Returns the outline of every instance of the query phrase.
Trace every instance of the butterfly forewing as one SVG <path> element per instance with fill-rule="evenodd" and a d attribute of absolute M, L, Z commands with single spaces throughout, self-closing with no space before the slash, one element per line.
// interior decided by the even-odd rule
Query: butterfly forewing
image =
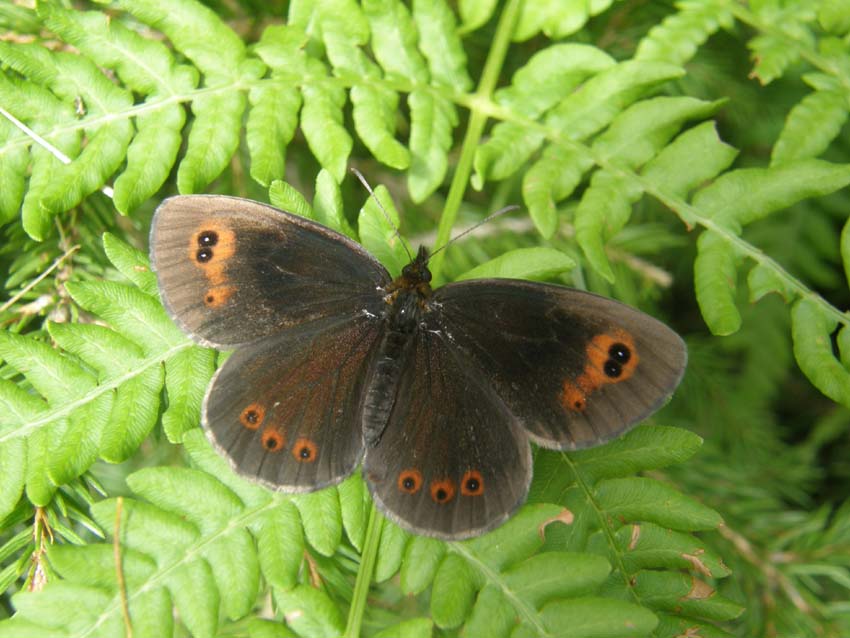
<path fill-rule="evenodd" d="M 526 434 L 515 425 L 513 418 L 499 399 L 484 383 L 477 370 L 458 357 L 444 334 L 420 330 L 412 337 L 414 341 L 402 369 L 395 401 L 389 420 L 377 445 L 367 448 L 364 464 L 364 475 L 377 506 L 389 517 L 405 529 L 446 539 L 458 539 L 477 535 L 503 522 L 525 500 L 531 475 L 530 449 Z"/>
<path fill-rule="evenodd" d="M 386 270 L 360 246 L 344 236 L 316 223 L 257 202 L 224 196 L 194 195 L 168 198 L 157 210 L 151 229 L 151 259 L 165 306 L 178 324 L 198 342 L 222 348 L 230 348 L 264 338 L 296 325 L 323 318 L 352 316 L 381 295 L 377 289 L 390 281 Z"/>
<path fill-rule="evenodd" d="M 353 471 L 361 460 L 363 447 L 360 417 L 364 383 L 376 352 L 374 345 L 380 336 L 381 323 L 364 314 L 346 321 L 324 320 L 302 325 L 237 350 L 224 364 L 209 387 L 203 408 L 203 422 L 209 436 L 237 472 L 278 490 L 307 491 L 338 482 Z"/>
<path fill-rule="evenodd" d="M 662 323 L 626 305 L 593 294 L 564 287 L 512 280 L 492 279 L 449 284 L 435 292 L 431 312 L 424 317 L 424 330 L 444 330 L 458 354 L 477 370 L 538 444 L 559 449 L 575 449 L 606 442 L 655 411 L 669 398 L 682 376 L 687 358 L 682 338 Z"/>

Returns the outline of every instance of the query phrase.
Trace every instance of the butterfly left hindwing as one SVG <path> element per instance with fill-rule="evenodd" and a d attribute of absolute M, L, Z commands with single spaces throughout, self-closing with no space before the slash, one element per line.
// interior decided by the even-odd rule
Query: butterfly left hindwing
<path fill-rule="evenodd" d="M 293 492 L 308 491 L 339 482 L 357 468 L 363 453 L 362 429 L 359 417 L 368 373 L 377 352 L 374 346 L 380 335 L 381 323 L 363 314 L 349 320 L 326 320 L 300 326 L 237 350 L 216 373 L 204 400 L 202 417 L 208 436 L 237 472 L 276 490 Z"/>

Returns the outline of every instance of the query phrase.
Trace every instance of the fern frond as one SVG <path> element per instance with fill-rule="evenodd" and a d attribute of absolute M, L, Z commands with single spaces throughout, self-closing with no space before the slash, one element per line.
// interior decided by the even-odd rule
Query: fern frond
<path fill-rule="evenodd" d="M 160 412 L 160 396 L 164 383 L 173 397 L 163 416 L 166 432 L 173 441 L 179 441 L 183 432 L 198 424 L 198 404 L 212 370 L 211 353 L 191 346 L 171 322 L 156 299 L 156 284 L 143 256 L 109 235 L 103 241 L 117 268 L 135 280 L 140 288 L 112 282 L 78 282 L 67 289 L 78 306 L 108 322 L 114 329 L 92 324 L 49 323 L 48 334 L 61 351 L 32 337 L 0 332 L 0 357 L 21 374 L 38 394 L 31 395 L 9 380 L 0 380 L 0 392 L 5 410 L 0 438 L 4 446 L 14 440 L 28 441 L 27 495 L 35 504 L 47 505 L 56 487 L 84 474 L 99 457 L 117 463 L 129 458 L 156 423 Z M 16 473 L 11 471 L 8 480 L 14 485 Z"/>
<path fill-rule="evenodd" d="M 470 541 L 449 544 L 410 535 L 385 522 L 375 580 L 382 583 L 401 571 L 401 589 L 414 595 L 430 588 L 430 615 L 440 628 L 463 627 L 469 635 L 506 636 L 517 629 L 529 635 L 556 635 L 566 621 L 582 635 L 648 635 L 657 624 L 657 612 L 673 613 L 672 600 L 685 601 L 687 621 L 701 627 L 705 620 L 729 620 L 741 609 L 716 594 L 705 601 L 706 585 L 664 570 L 694 569 L 704 577 L 723 578 L 729 571 L 688 532 L 717 526 L 718 515 L 657 481 L 615 477 L 683 460 L 699 447 L 697 437 L 669 428 L 643 428 L 615 443 L 609 456 L 603 449 L 567 455 L 542 452 L 534 494 L 570 505 L 530 504 L 498 531 Z M 142 500 L 125 500 L 119 512 L 114 498 L 92 505 L 93 518 L 105 529 L 113 529 L 116 515 L 130 617 L 136 632 L 172 632 L 172 605 L 193 636 L 215 635 L 221 615 L 234 621 L 248 615 L 257 603 L 261 575 L 272 587 L 281 612 L 297 633 L 341 631 L 344 612 L 327 592 L 306 584 L 302 566 L 305 548 L 329 557 L 339 550 L 343 531 L 352 542 L 362 534 L 366 493 L 359 475 L 334 488 L 295 498 L 275 495 L 232 474 L 198 430 L 184 435 L 184 444 L 198 469 L 148 468 L 129 476 L 128 484 Z M 50 630 L 64 636 L 83 636 L 94 632 L 121 633 L 123 620 L 112 546 L 91 544 L 83 547 L 57 546 L 49 551 L 52 566 L 64 577 L 38 594 L 16 594 L 16 618 L 0 624 L 0 637 Z M 544 551 L 544 539 L 570 529 L 560 524 L 581 518 L 588 522 L 571 531 L 570 551 Z M 87 606 L 47 616 L 44 610 L 75 596 Z M 629 601 L 615 591 L 634 579 L 637 584 Z M 417 632 L 430 625 L 422 619 L 414 624 Z"/>

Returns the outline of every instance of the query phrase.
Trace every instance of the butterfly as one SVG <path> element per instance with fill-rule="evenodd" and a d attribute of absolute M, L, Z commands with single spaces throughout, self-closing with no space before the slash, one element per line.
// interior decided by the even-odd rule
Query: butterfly
<path fill-rule="evenodd" d="M 662 322 L 617 301 L 563 286 L 508 279 L 469 280 L 432 289 L 427 250 L 422 248 L 396 279 L 357 242 L 315 222 L 254 201 L 217 195 L 189 195 L 167 198 L 155 212 L 150 237 L 151 261 L 165 308 L 176 323 L 198 344 L 233 352 L 212 379 L 202 405 L 202 424 L 211 442 L 238 473 L 277 491 L 307 492 L 338 483 L 360 466 L 375 504 L 390 519 L 407 530 L 444 539 L 461 539 L 479 535 L 503 523 L 526 499 L 532 475 L 531 443 L 548 449 L 575 450 L 607 442 L 657 410 L 671 396 L 685 369 L 687 354 L 683 340 Z"/>

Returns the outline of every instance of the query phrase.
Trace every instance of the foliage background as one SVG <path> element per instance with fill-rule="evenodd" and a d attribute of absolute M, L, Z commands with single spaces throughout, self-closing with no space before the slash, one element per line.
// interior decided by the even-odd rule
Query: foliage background
<path fill-rule="evenodd" d="M 0 117 L 0 257 L 6 301 L 0 308 L 0 619 L 0 636 L 286 636 L 295 635 L 832 636 L 850 635 L 850 437 L 850 332 L 846 330 L 850 241 L 847 219 L 850 6 L 845 2 L 568 2 L 422 1 L 210 2 L 148 0 L 107 3 L 0 2 L 0 107 L 32 130 Z M 538 453 L 530 505 L 498 532 L 467 543 L 439 543 L 374 523 L 360 477 L 307 497 L 273 496 L 229 474 L 197 429 L 199 403 L 216 354 L 191 346 L 163 314 L 145 255 L 151 211 L 170 192 L 219 192 L 270 201 L 356 235 L 392 269 L 403 259 L 387 224 L 345 169 L 360 167 L 393 213 L 390 192 L 410 242 L 435 245 L 505 204 L 523 203 L 522 213 L 490 223 L 455 244 L 432 263 L 441 279 L 498 274 L 560 281 L 620 298 L 665 319 L 688 339 L 689 371 L 673 402 L 647 425 L 606 447 L 575 454 Z M 60 160 L 32 140 L 32 131 L 65 155 Z"/>

